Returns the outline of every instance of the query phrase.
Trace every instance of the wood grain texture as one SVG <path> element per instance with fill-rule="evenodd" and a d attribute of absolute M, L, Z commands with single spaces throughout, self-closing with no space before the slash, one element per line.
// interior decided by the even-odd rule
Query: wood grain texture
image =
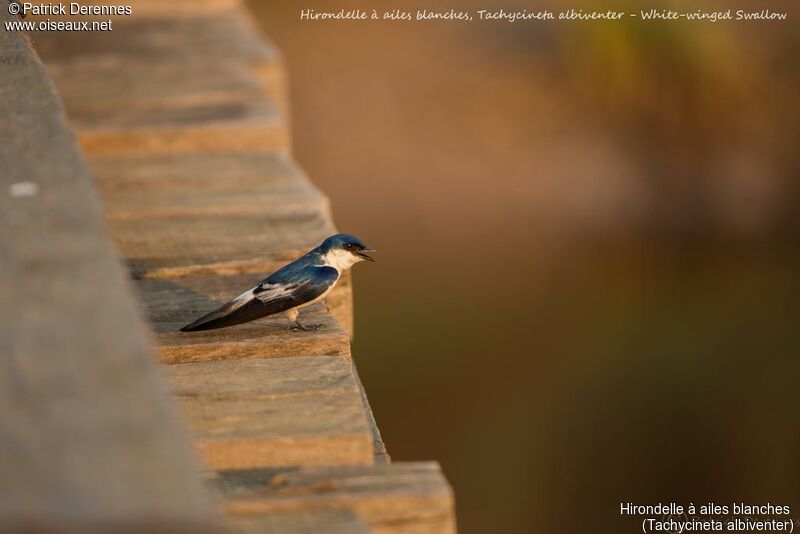
<path fill-rule="evenodd" d="M 238 101 L 199 104 L 192 102 L 182 106 L 174 105 L 164 109 L 129 109 L 125 107 L 118 107 L 113 110 L 86 110 L 70 115 L 70 122 L 79 137 L 81 145 L 86 152 L 95 155 L 134 155 L 237 152 L 268 150 L 289 152 L 289 133 L 276 108 L 268 101 L 261 99 L 251 99 Z"/>
<path fill-rule="evenodd" d="M 292 356 L 349 355 L 349 335 L 328 312 L 324 303 L 319 303 L 301 311 L 300 318 L 305 323 L 323 325 L 320 329 L 308 332 L 292 331 L 285 315 L 281 314 L 224 329 L 188 333 L 178 332 L 179 328 L 257 284 L 266 275 L 241 274 L 226 276 L 219 275 L 139 280 L 136 285 L 147 316 L 150 320 L 159 349 L 161 361 L 171 363 L 225 359 L 267 358 Z M 337 286 L 332 294 L 348 290 Z"/>
<path fill-rule="evenodd" d="M 348 510 L 320 510 L 301 514 L 290 513 L 286 514 L 279 513 L 255 518 L 241 517 L 230 518 L 226 523 L 231 533 L 239 534 L 368 534 L 372 531 L 367 525 Z"/>
<path fill-rule="evenodd" d="M 205 80 L 200 80 L 200 86 L 212 81 L 227 81 L 219 73 L 232 68 L 245 70 L 259 82 L 259 89 L 267 94 L 287 119 L 289 98 L 285 70 L 281 55 L 272 42 L 259 32 L 255 23 L 243 9 L 220 9 L 225 2 L 238 3 L 233 0 L 214 0 L 208 4 L 197 2 L 184 2 L 198 4 L 198 9 L 190 16 L 176 16 L 167 9 L 160 15 L 154 7 L 160 4 L 177 4 L 164 2 L 147 2 L 147 6 L 133 6 L 134 14 L 127 17 L 111 17 L 115 29 L 111 32 L 84 32 L 80 35 L 69 32 L 32 32 L 37 49 L 55 78 L 66 76 L 63 71 L 81 73 L 89 80 L 103 79 L 103 84 L 97 84 L 99 90 L 113 86 L 123 79 L 141 73 L 147 78 L 147 67 L 170 72 L 178 79 L 182 72 L 187 78 L 197 80 L 185 66 L 205 67 L 207 73 L 214 73 Z M 34 20 L 59 18 L 58 17 L 30 17 Z M 163 85 L 159 88 L 168 94 L 169 86 Z M 182 14 L 189 15 L 188 10 L 179 10 Z M 80 17 L 81 21 L 94 17 Z"/>
<path fill-rule="evenodd" d="M 0 227 L 0 399 L 0 524 L 5 528 L 98 531 L 99 526 L 172 525 L 177 530 L 209 531 L 208 499 L 196 478 L 193 455 L 151 360 L 145 328 L 124 275 L 105 236 L 101 210 L 86 166 L 64 121 L 62 109 L 44 69 L 21 33 L 0 32 L 0 139 Z M 11 18 L 1 9 L 0 24 Z"/>
<path fill-rule="evenodd" d="M 184 410 L 196 437 L 196 445 L 209 466 L 215 469 L 237 469 L 255 467 L 318 465 L 347 465 L 368 464 L 372 462 L 372 437 L 348 357 L 328 357 L 306 357 L 199 363 L 171 366 L 168 370 L 175 394 L 181 399 Z"/>
<path fill-rule="evenodd" d="M 164 2 L 157 0 L 140 0 L 133 7 L 134 15 L 113 17 L 113 32 L 52 32 L 34 31 L 31 35 L 40 55 L 49 68 L 97 68 L 114 69 L 118 75 L 124 68 L 139 72 L 143 65 L 177 67 L 185 63 L 205 63 L 211 73 L 224 64 L 246 66 L 261 82 L 262 86 L 281 111 L 288 117 L 288 89 L 282 56 L 276 46 L 261 32 L 246 10 L 238 7 L 238 0 L 210 0 L 206 3 L 195 0 Z M 59 17 L 37 17 L 41 19 Z M 226 10 L 225 3 L 231 4 Z"/>
<path fill-rule="evenodd" d="M 283 513 L 299 514 L 322 509 L 349 509 L 376 533 L 454 533 L 455 529 L 453 495 L 437 464 L 432 462 L 419 463 L 397 463 L 385 465 L 315 468 L 306 468 L 280 473 L 256 470 L 224 472 L 219 482 L 225 494 L 225 507 L 230 514 L 253 515 Z"/>
<path fill-rule="evenodd" d="M 365 389 L 356 368 L 355 361 L 351 360 L 352 367 L 352 372 L 360 393 L 372 436 L 374 459 L 374 463 L 379 464 L 387 464 L 391 463 L 391 457 L 388 452 L 379 429 L 367 397 Z"/>
<path fill-rule="evenodd" d="M 128 157 L 91 157 L 89 163 L 105 202 L 107 216 L 112 218 L 143 217 L 165 215 L 183 215 L 268 212 L 274 210 L 317 210 L 329 217 L 329 204 L 327 198 L 313 185 L 299 166 L 284 155 L 271 152 L 250 152 L 239 154 L 205 154 L 170 156 Z"/>
<path fill-rule="evenodd" d="M 159 217 L 109 219 L 109 229 L 119 249 L 136 277 L 198 273 L 218 273 L 263 270 L 279 262 L 295 258 L 316 246 L 335 231 L 328 217 L 318 209 L 307 207 L 266 210 L 262 212 L 163 216 Z"/>
<path fill-rule="evenodd" d="M 201 110 L 204 105 L 237 102 L 258 98 L 269 98 L 260 79 L 244 63 L 220 60 L 205 60 L 194 57 L 179 61 L 148 61 L 136 59 L 114 58 L 73 64 L 55 62 L 48 65 L 48 72 L 54 81 L 64 101 L 69 116 L 79 118 L 85 115 L 107 114 L 111 119 L 122 107 L 128 112 L 150 112 L 156 110 L 166 111 L 173 107 L 189 108 L 194 106 Z"/>
<path fill-rule="evenodd" d="M 285 105 L 287 91 L 282 87 L 283 69 L 278 51 L 260 37 L 253 22 L 243 9 L 224 13 L 186 18 L 158 18 L 118 17 L 112 32 L 43 32 L 34 34 L 38 49 L 64 93 L 68 116 L 86 151 L 93 154 L 160 154 L 258 150 L 289 151 L 290 140 L 288 126 L 275 104 Z"/>
<path fill-rule="evenodd" d="M 196 13 L 188 17 L 142 17 L 135 15 L 115 18 L 113 32 L 51 32 L 35 31 L 31 35 L 37 50 L 45 64 L 63 63 L 72 65 L 99 60 L 180 61 L 192 58 L 196 60 L 224 60 L 244 62 L 251 64 L 280 64 L 280 53 L 259 31 L 246 10 L 234 9 L 228 11 L 211 14 Z"/>

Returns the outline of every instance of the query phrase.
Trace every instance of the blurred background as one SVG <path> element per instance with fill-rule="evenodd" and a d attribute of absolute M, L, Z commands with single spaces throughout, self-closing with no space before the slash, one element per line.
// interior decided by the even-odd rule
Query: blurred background
<path fill-rule="evenodd" d="M 300 22 L 298 10 L 432 8 L 432 2 L 389 3 L 250 0 L 260 24 L 284 51 L 290 77 L 295 153 L 316 184 L 331 197 L 337 225 L 380 250 L 378 264 L 356 268 L 356 360 L 390 453 L 397 460 L 439 459 L 455 489 L 461 532 L 634 532 L 639 522 L 618 517 L 620 501 L 787 503 L 800 518 L 800 429 L 797 424 L 797 387 L 800 376 L 798 208 L 800 204 L 799 14 L 791 1 L 525 2 L 437 4 L 436 9 L 583 9 L 639 8 L 789 10 L 789 20 L 782 23 L 506 23 L 408 23 Z"/>

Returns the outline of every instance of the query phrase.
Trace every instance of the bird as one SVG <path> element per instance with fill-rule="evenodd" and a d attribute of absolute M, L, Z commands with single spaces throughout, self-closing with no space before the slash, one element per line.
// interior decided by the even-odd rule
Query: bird
<path fill-rule="evenodd" d="M 316 330 L 323 325 L 305 325 L 299 321 L 298 316 L 301 309 L 325 298 L 335 286 L 344 271 L 361 261 L 375 261 L 367 253 L 376 251 L 368 247 L 356 237 L 346 234 L 336 234 L 325 239 L 321 244 L 298 259 L 277 270 L 255 286 L 235 298 L 180 329 L 181 332 L 195 332 L 222 328 L 240 324 L 283 312 L 287 315 L 292 330 Z"/>

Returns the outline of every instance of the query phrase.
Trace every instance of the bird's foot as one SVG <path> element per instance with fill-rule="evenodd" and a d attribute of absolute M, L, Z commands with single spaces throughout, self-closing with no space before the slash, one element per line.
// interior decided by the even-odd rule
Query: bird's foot
<path fill-rule="evenodd" d="M 301 331 L 301 330 L 306 332 L 311 331 L 315 331 L 323 328 L 326 326 L 323 324 L 303 324 L 296 322 L 294 326 L 290 327 L 292 331 Z"/>

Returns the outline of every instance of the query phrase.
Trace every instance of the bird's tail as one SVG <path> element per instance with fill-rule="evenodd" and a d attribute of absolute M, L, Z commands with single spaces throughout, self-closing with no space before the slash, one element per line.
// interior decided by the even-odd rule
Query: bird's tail
<path fill-rule="evenodd" d="M 270 310 L 257 299 L 252 299 L 243 301 L 240 297 L 225 304 L 213 311 L 201 317 L 180 329 L 181 332 L 190 332 L 210 330 L 231 326 L 255 320 L 270 314 Z"/>

